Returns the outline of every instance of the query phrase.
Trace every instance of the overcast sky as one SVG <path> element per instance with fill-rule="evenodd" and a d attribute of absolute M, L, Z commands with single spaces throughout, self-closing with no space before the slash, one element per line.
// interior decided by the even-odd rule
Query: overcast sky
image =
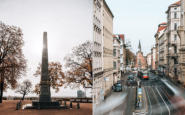
<path fill-rule="evenodd" d="M 88 40 L 92 40 L 92 0 L 0 0 L 0 21 L 1 21 L 9 25 L 13 25 L 18 26 L 23 30 L 25 44 L 23 49 L 25 56 L 28 61 L 28 69 L 27 76 L 23 79 L 32 79 L 32 83 L 39 83 L 40 78 L 35 79 L 33 75 L 39 62 L 41 62 L 43 32 L 46 31 L 48 32 L 48 45 L 49 61 L 59 61 L 64 64 L 63 60 L 64 56 L 70 53 L 71 49 L 75 46 Z M 68 93 L 63 92 L 56 95 L 63 95 L 70 93 L 69 89 L 65 91 Z M 4 95 L 12 95 L 13 92 L 8 90 L 8 92 Z"/>
<path fill-rule="evenodd" d="M 157 30 L 158 25 L 162 22 L 166 22 L 166 18 L 167 16 L 165 12 L 167 11 L 169 5 L 178 1 L 179 0 L 106 0 L 108 4 L 114 15 L 114 33 L 121 33 L 125 34 L 127 40 L 130 40 L 132 44 L 133 51 L 137 52 L 139 40 L 141 40 L 142 49 L 144 53 L 145 54 L 150 52 L 151 48 L 154 44 L 154 40 L 155 42 L 154 36 Z"/>

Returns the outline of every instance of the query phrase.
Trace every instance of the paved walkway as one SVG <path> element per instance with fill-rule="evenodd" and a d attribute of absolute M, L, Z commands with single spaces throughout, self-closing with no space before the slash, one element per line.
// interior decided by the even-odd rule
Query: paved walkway
<path fill-rule="evenodd" d="M 124 85 L 128 75 L 127 73 L 126 75 L 122 76 L 121 80 L 123 80 L 123 91 L 121 92 L 115 92 L 111 91 L 110 94 L 111 95 L 108 95 L 106 99 L 100 104 L 95 107 L 94 110 L 94 114 L 97 115 L 123 115 L 124 113 L 124 111 L 127 105 L 125 104 L 127 99 L 127 89 L 129 89 L 125 86 Z"/>

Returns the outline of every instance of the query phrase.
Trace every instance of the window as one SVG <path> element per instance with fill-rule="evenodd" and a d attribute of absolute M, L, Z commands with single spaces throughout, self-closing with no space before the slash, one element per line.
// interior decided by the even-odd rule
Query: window
<path fill-rule="evenodd" d="M 174 37 L 174 41 L 178 40 L 177 39 L 177 34 L 175 34 Z"/>
<path fill-rule="evenodd" d="M 116 49 L 113 49 L 113 56 L 116 57 Z"/>
<path fill-rule="evenodd" d="M 177 17 L 177 13 L 175 11 L 174 16 L 175 20 Z"/>
<path fill-rule="evenodd" d="M 116 62 L 114 60 L 113 65 L 114 69 L 116 69 Z"/>
<path fill-rule="evenodd" d="M 175 6 L 174 10 L 178 9 L 176 8 Z"/>
<path fill-rule="evenodd" d="M 175 23 L 174 26 L 174 30 L 177 30 L 177 23 Z"/>

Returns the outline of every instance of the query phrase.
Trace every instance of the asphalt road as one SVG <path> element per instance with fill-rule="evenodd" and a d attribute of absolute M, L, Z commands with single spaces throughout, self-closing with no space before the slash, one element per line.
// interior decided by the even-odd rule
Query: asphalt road
<path fill-rule="evenodd" d="M 152 74 L 150 75 L 150 79 L 146 81 L 142 81 L 142 84 L 145 90 L 146 95 L 148 104 L 148 115 L 175 115 L 175 109 L 173 105 L 170 101 L 166 90 L 164 86 L 164 84 L 162 84 L 162 83 L 158 78 L 160 77 Z"/>
<path fill-rule="evenodd" d="M 128 91 L 128 93 L 126 105 L 127 105 L 125 110 L 125 114 L 123 115 L 132 115 L 135 108 L 135 104 L 136 94 L 136 88 L 134 87 L 128 87 L 127 93 Z"/>

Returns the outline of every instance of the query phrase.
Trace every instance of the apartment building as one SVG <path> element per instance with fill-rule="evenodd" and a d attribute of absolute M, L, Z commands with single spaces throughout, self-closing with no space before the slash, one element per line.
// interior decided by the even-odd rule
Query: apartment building
<path fill-rule="evenodd" d="M 114 17 L 110 9 L 105 1 L 106 0 L 103 0 L 103 71 L 104 85 L 105 83 L 104 88 L 104 96 L 107 96 L 110 92 L 113 85 L 113 42 L 112 38 L 113 34 L 113 17 Z"/>
<path fill-rule="evenodd" d="M 168 44 L 167 37 L 167 23 L 162 23 L 160 24 L 159 24 L 157 33 L 156 34 L 156 35 L 158 39 L 158 47 L 157 45 L 158 49 L 158 63 L 159 61 L 158 66 L 158 71 L 161 75 L 165 75 L 165 72 L 167 75 L 168 70 L 167 55 L 167 50 L 168 52 L 167 45 L 168 45 L 167 42 Z"/>
<path fill-rule="evenodd" d="M 156 47 L 153 47 L 151 50 L 151 70 L 155 71 L 157 69 L 156 64 Z"/>
<path fill-rule="evenodd" d="M 104 86 L 103 69 L 103 47 L 103 42 L 102 44 L 103 38 L 103 5 L 103 1 L 101 0 L 94 0 L 93 3 L 93 40 L 94 44 L 93 49 L 93 78 L 94 83 L 93 88 L 93 97 L 94 103 L 95 105 L 100 103 L 103 99 L 104 101 Z"/>
<path fill-rule="evenodd" d="M 180 51 L 179 60 L 179 76 L 178 80 L 185 86 L 185 16 L 184 18 L 185 14 L 185 0 L 181 0 L 180 3 L 181 1 L 180 8 L 181 10 L 180 25 L 177 32 L 178 32 L 178 34 L 180 38 L 180 46 L 179 53 Z"/>
<path fill-rule="evenodd" d="M 178 35 L 177 30 L 180 25 L 181 9 L 180 4 L 181 6 L 181 2 L 179 1 L 175 3 L 170 5 L 168 8 L 167 12 L 166 10 L 167 16 L 167 36 L 168 46 L 167 44 L 168 51 L 167 55 L 168 65 L 169 66 L 168 69 L 168 76 L 173 79 L 178 80 L 179 74 L 177 73 L 179 73 L 178 69 L 179 71 L 179 65 L 178 67 L 179 59 L 179 55 L 180 51 L 179 53 L 180 47 L 180 40 Z"/>
<path fill-rule="evenodd" d="M 115 83 L 121 78 L 120 65 L 120 50 L 121 42 L 119 36 L 113 35 L 113 79 L 114 77 L 113 82 Z"/>
<path fill-rule="evenodd" d="M 93 53 L 94 51 L 93 60 L 93 73 L 94 77 L 93 92 L 93 97 L 94 103 L 93 101 L 94 106 L 98 105 L 99 104 L 103 101 L 105 97 L 111 90 L 111 88 L 113 84 L 113 43 L 112 39 L 113 31 L 113 17 L 114 17 L 105 0 L 94 0 L 93 7 L 93 19 L 94 31 L 93 38 L 94 44 Z"/>

